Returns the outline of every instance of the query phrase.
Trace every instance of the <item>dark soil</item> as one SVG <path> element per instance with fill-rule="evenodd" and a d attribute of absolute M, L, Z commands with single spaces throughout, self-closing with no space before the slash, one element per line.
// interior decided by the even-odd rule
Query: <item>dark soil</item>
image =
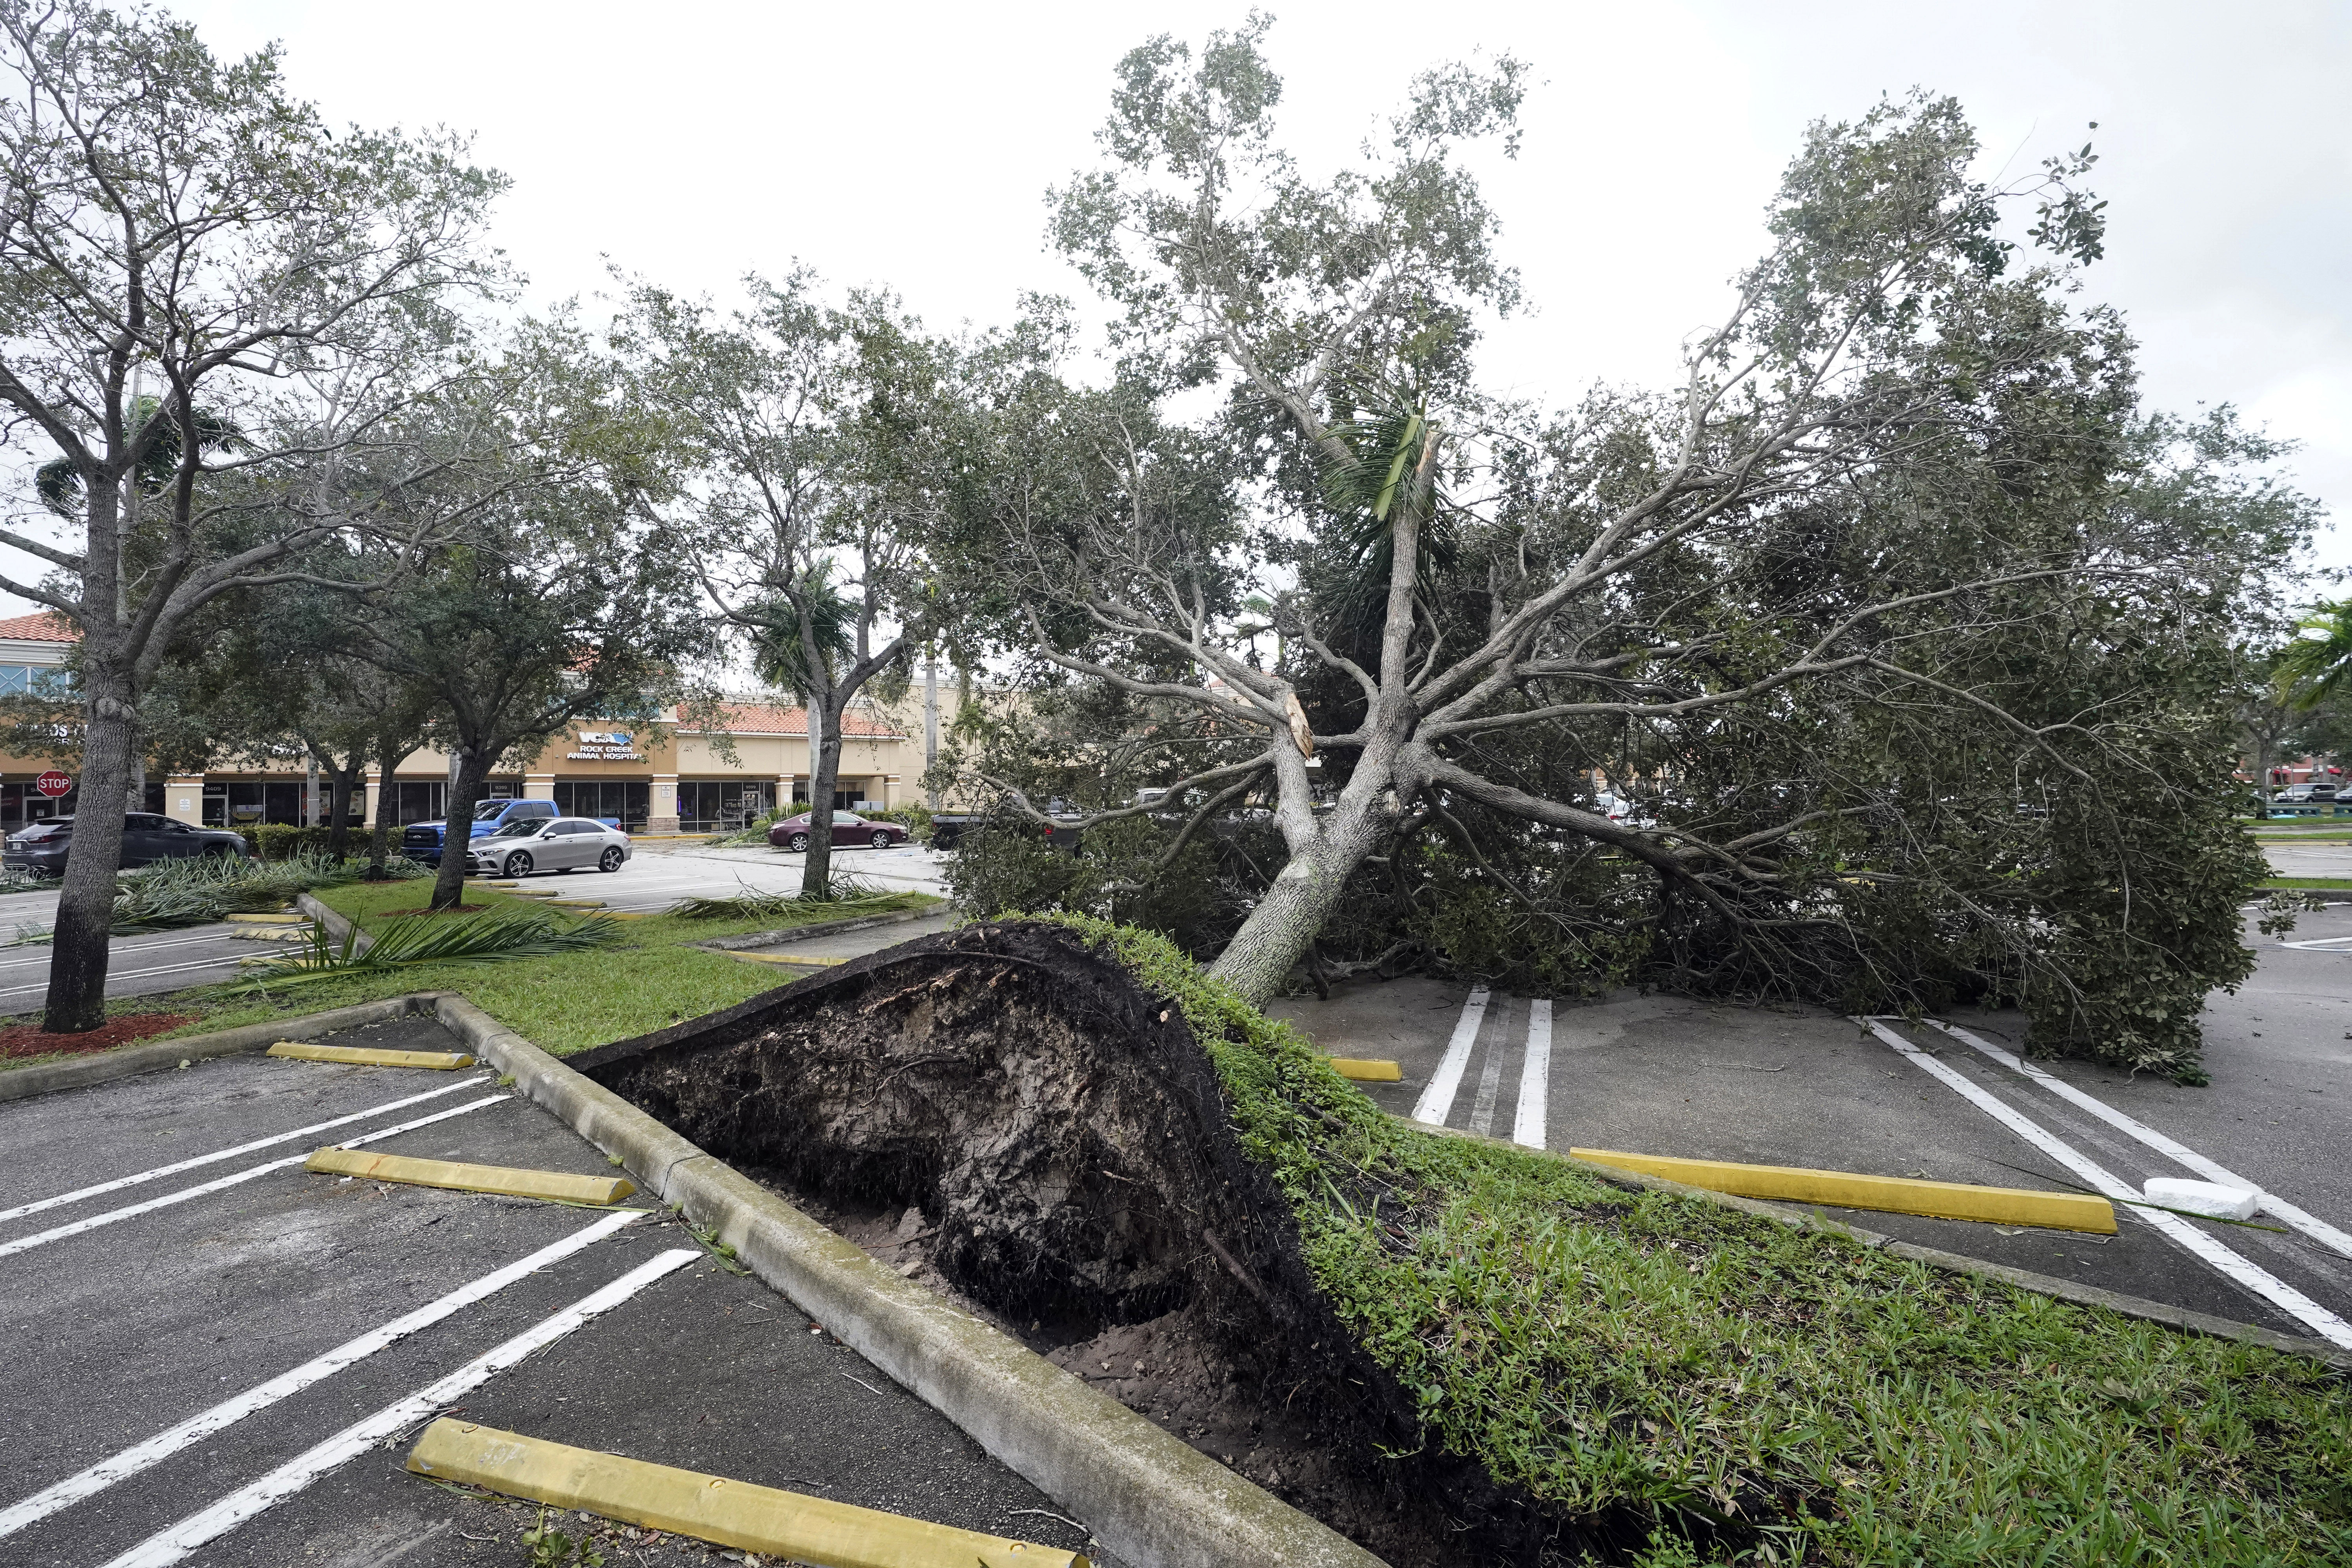
<path fill-rule="evenodd" d="M 117 1016 L 97 1029 L 78 1033 L 49 1033 L 32 1024 L 0 1029 L 0 1060 L 63 1054 L 73 1055 L 92 1053 L 157 1036 L 194 1021 L 195 1015 L 155 1013 Z"/>
<path fill-rule="evenodd" d="M 1178 1011 L 1060 926 L 1013 921 L 963 929 L 875 953 L 719 1013 L 571 1058 L 571 1062 L 715 1154 L 765 1180 L 904 1274 L 959 1297 L 1040 1352 L 1396 1564 L 1538 1563 L 1559 1528 L 1476 1466 L 1423 1447 L 1412 1397 L 1357 1346 L 1307 1269 L 1289 1205 L 1235 1142 L 1213 1066 Z"/>

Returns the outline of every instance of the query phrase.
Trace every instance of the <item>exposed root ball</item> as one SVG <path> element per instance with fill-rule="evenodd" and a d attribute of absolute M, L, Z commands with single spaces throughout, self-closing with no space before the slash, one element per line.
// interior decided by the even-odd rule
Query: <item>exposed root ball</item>
<path fill-rule="evenodd" d="M 1129 1401 L 1220 1458 L 1256 1452 L 1260 1478 L 1396 1564 L 1538 1562 L 1555 1528 L 1478 1467 L 1423 1447 L 1413 1399 L 1355 1343 L 1308 1272 L 1290 1205 L 1238 1144 L 1214 1067 L 1181 1012 L 1061 925 L 1007 921 L 908 942 L 689 1023 L 572 1058 L 574 1065 L 730 1163 L 762 1171 L 811 1202 L 867 1215 L 967 1297 L 1027 1332 L 1031 1344 L 1103 1383 L 1158 1363 L 1197 1361 L 1181 1377 L 1194 1394 Z M 1196 1394 L 1223 1389 L 1213 1412 Z"/>
<path fill-rule="evenodd" d="M 716 1014 L 574 1059 L 577 1066 L 724 1159 L 763 1167 L 834 1201 L 879 1208 L 918 1207 L 932 1228 L 931 1261 L 961 1289 L 1005 1314 L 1137 1322 L 1190 1304 L 1223 1326 L 1299 1328 L 1312 1298 L 1285 1205 L 1234 1142 L 1213 1068 L 1179 1013 L 1153 1004 L 1124 972 L 1055 926 L 1003 922 L 908 943 Z"/>

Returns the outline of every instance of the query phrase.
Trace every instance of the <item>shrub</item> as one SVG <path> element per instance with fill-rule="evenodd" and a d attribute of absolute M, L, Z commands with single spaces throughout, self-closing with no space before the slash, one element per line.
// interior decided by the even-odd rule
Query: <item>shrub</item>
<path fill-rule="evenodd" d="M 328 850 L 331 836 L 331 828 L 285 824 L 264 824 L 236 828 L 261 859 L 268 861 L 284 861 L 307 852 L 324 855 Z M 355 827 L 348 837 L 348 846 L 355 850 L 364 845 L 367 830 Z"/>
<path fill-rule="evenodd" d="M 884 811 L 861 814 L 871 819 L 887 820 L 905 826 L 915 842 L 928 845 L 931 839 L 930 821 L 932 814 L 927 805 L 910 801 Z"/>

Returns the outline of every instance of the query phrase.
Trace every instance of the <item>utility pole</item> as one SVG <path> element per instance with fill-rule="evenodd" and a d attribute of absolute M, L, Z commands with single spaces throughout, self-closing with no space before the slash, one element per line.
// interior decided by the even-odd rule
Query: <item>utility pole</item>
<path fill-rule="evenodd" d="M 939 683 L 936 659 L 931 650 L 927 648 L 925 665 L 925 691 L 924 712 L 925 732 L 925 784 L 928 807 L 935 812 L 940 808 L 940 794 L 931 773 L 938 761 L 939 733 Z"/>

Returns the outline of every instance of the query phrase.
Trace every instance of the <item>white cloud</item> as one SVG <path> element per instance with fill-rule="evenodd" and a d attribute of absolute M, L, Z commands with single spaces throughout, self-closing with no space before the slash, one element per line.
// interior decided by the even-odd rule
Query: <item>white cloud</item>
<path fill-rule="evenodd" d="M 2309 4 L 2239 7 L 2092 0 L 2062 7 L 2003 0 L 1938 8 L 1836 4 L 1342 5 L 1283 5 L 1269 47 L 1286 81 L 1283 133 L 1310 170 L 1345 160 L 1427 63 L 1507 47 L 1537 68 L 1520 160 L 1479 159 L 1537 310 L 1497 331 L 1486 351 L 1491 374 L 1523 395 L 1564 401 L 1594 380 L 1655 382 L 1672 373 L 1679 342 L 1721 310 L 1727 279 L 1760 248 L 1760 210 L 1809 119 L 1851 116 L 1914 83 L 1958 94 L 1978 118 L 1991 163 L 2024 174 L 2048 153 L 2096 139 L 2112 223 L 2110 258 L 2090 273 L 2091 293 L 2130 312 L 2152 401 L 2176 407 L 2232 401 L 2307 447 L 2293 466 L 2302 482 L 2343 510 L 2352 501 L 2352 448 L 2343 390 L 2351 380 L 2352 9 Z M 932 324 L 1004 320 L 1022 288 L 1083 293 L 1076 276 L 1043 248 L 1044 188 L 1090 163 L 1118 56 L 1154 31 L 1192 37 L 1241 20 L 1243 5 L 822 7 L 413 3 L 397 8 L 223 2 L 178 7 L 224 52 L 283 38 L 292 81 L 336 121 L 475 129 L 479 157 L 515 177 L 497 233 L 544 300 L 604 287 L 604 257 L 674 287 L 724 296 L 740 272 L 809 262 L 838 284 L 887 283 Z"/>

